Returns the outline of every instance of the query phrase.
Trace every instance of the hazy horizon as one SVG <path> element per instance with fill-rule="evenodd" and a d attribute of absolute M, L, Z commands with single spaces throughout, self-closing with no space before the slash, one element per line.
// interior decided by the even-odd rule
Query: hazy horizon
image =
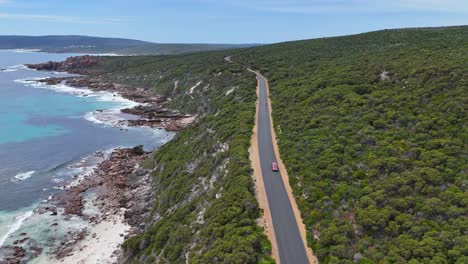
<path fill-rule="evenodd" d="M 296 41 L 307 40 L 325 38 L 329 38 L 345 36 L 363 34 L 371 32 L 386 30 L 405 29 L 412 29 L 410 28 L 418 29 L 427 28 L 450 27 L 455 27 L 468 26 L 468 24 L 458 25 L 440 26 L 420 27 L 409 27 L 399 28 L 401 27 L 393 28 L 385 28 L 368 31 L 347 34 L 339 35 L 335 35 L 320 37 L 316 37 L 300 39 L 294 39 L 268 43 L 257 43 L 253 42 L 235 43 L 227 43 L 215 42 L 211 43 L 203 42 L 154 42 L 149 40 L 139 39 L 135 39 L 118 36 L 107 36 L 85 35 L 78 35 L 70 34 L 56 35 L 52 34 L 38 35 L 0 35 L 1 36 L 13 36 L 36 37 L 59 36 L 79 36 L 83 37 L 104 38 L 127 39 L 147 42 L 159 44 L 240 44 L 238 45 L 247 44 L 256 44 L 263 45 L 274 44 L 278 43 Z"/>
<path fill-rule="evenodd" d="M 79 35 L 136 39 L 146 41 L 161 43 L 254 43 L 265 44 L 296 40 L 347 35 L 386 29 L 418 27 L 454 26 L 468 24 L 468 2 L 460 0 L 437 1 L 433 0 L 388 1 L 352 0 L 348 1 L 340 0 L 327 1 L 315 0 L 295 0 L 291 1 L 269 0 L 255 0 L 251 1 L 239 0 L 177 0 L 173 1 L 161 0 L 157 1 L 137 0 L 130 2 L 122 0 L 111 1 L 105 0 L 99 2 L 87 0 L 74 3 L 55 0 L 47 0 L 33 3 L 23 0 L 0 0 L 0 35 L 27 35 L 31 36 L 54 35 Z"/>

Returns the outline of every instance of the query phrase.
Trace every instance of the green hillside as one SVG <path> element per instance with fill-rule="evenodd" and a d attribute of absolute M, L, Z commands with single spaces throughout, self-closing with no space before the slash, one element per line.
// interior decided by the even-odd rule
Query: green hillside
<path fill-rule="evenodd" d="M 280 140 L 280 147 L 302 215 L 307 227 L 309 243 L 323 263 L 401 263 L 466 263 L 468 254 L 467 217 L 467 157 L 468 49 L 468 26 L 447 28 L 388 30 L 351 36 L 286 43 L 256 48 L 243 53 L 239 59 L 264 73 L 270 79 L 275 128 Z"/>
<path fill-rule="evenodd" d="M 308 242 L 322 263 L 468 263 L 468 246 L 467 148 L 468 26 L 441 28 L 388 30 L 342 37 L 291 42 L 253 48 L 173 56 L 102 58 L 98 66 L 89 70 L 92 74 L 121 83 L 142 86 L 172 98 L 172 107 L 200 116 L 198 121 L 158 151 L 146 165 L 152 168 L 156 180 L 153 218 L 146 220 L 153 225 L 144 233 L 127 241 L 124 246 L 130 263 L 184 263 L 188 256 L 191 263 L 256 263 L 267 260 L 269 245 L 255 222 L 260 213 L 254 195 L 248 151 L 254 115 L 256 77 L 245 70 L 248 66 L 260 70 L 270 81 L 274 120 L 282 157 L 286 164 L 292 186 L 308 231 Z M 232 56 L 233 63 L 225 62 L 224 56 Z"/>
<path fill-rule="evenodd" d="M 113 52 L 118 54 L 137 55 L 163 55 L 178 54 L 199 52 L 210 51 L 222 50 L 247 47 L 258 46 L 254 44 L 189 44 L 165 43 L 167 44 L 159 43 L 153 43 L 145 45 L 137 46 L 133 46 L 128 48 L 120 49 Z"/>
<path fill-rule="evenodd" d="M 248 149 L 254 120 L 256 93 L 252 87 L 256 86 L 255 78 L 240 65 L 233 65 L 225 62 L 221 52 L 173 56 L 137 57 L 121 57 L 103 58 L 97 67 L 89 70 L 92 75 L 101 75 L 101 78 L 140 87 L 146 87 L 171 98 L 171 107 L 199 116 L 197 123 L 178 133 L 176 137 L 157 151 L 145 165 L 153 170 L 155 199 L 151 218 L 146 220 L 150 226 L 146 232 L 127 241 L 123 246 L 129 263 L 184 263 L 188 256 L 192 263 L 269 263 L 270 244 L 260 227 L 257 226 L 256 219 L 261 215 L 254 195 Z"/>

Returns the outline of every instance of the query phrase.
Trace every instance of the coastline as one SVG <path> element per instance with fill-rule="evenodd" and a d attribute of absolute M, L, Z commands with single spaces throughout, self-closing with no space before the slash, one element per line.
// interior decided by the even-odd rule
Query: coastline
<path fill-rule="evenodd" d="M 37 64 L 25 64 L 28 68 L 41 71 L 64 72 L 71 74 L 76 74 L 79 76 L 67 77 L 52 77 L 39 80 L 35 80 L 48 85 L 63 85 L 79 89 L 87 89 L 94 92 L 106 92 L 110 93 L 115 97 L 119 96 L 123 98 L 137 103 L 137 105 L 119 110 L 121 113 L 133 115 L 139 117 L 138 119 L 132 118 L 119 122 L 119 125 L 130 126 L 144 126 L 154 128 L 162 128 L 168 131 L 178 131 L 184 128 L 194 120 L 194 117 L 181 113 L 178 111 L 168 108 L 170 98 L 153 93 L 150 89 L 146 89 L 142 87 L 132 87 L 113 83 L 109 81 L 105 81 L 97 77 L 93 77 L 92 73 L 89 69 L 97 65 L 100 61 L 95 56 L 87 56 L 71 57 L 64 61 L 60 62 L 49 62 Z M 103 112 L 98 110 L 96 112 Z"/>
<path fill-rule="evenodd" d="M 57 198 L 59 207 L 63 207 L 65 215 L 78 215 L 87 221 L 88 225 L 84 231 L 80 231 L 75 234 L 76 239 L 58 249 L 48 262 L 53 263 L 75 263 L 79 262 L 88 263 L 114 263 L 119 256 L 119 246 L 123 243 L 124 239 L 138 232 L 140 222 L 148 212 L 140 208 L 148 208 L 145 203 L 151 195 L 149 186 L 153 185 L 148 171 L 138 165 L 149 156 L 150 152 L 144 152 L 141 146 L 133 148 L 119 148 L 114 150 L 107 159 L 104 159 L 90 175 L 82 179 L 75 185 L 66 190 L 61 196 Z"/>
<path fill-rule="evenodd" d="M 62 224 L 66 225 L 71 223 L 82 226 L 66 233 L 64 240 L 50 252 L 45 252 L 39 245 L 25 246 L 30 242 L 29 235 L 25 233 L 15 241 L 13 246 L 2 249 L 7 252 L 5 262 L 10 263 L 20 263 L 25 260 L 32 260 L 31 263 L 115 263 L 119 257 L 120 246 L 126 238 L 141 231 L 145 226 L 141 224 L 150 207 L 152 179 L 148 171 L 141 167 L 140 163 L 149 157 L 150 152 L 144 152 L 142 145 L 132 148 L 117 148 L 108 153 L 98 152 L 89 156 L 79 164 L 72 166 L 83 166 L 91 158 L 94 165 L 86 168 L 85 173 L 75 175 L 69 184 L 61 187 L 64 191 L 55 197 L 50 197 L 25 218 L 37 215 L 47 219 L 55 217 L 55 221 L 49 225 L 54 229 Z M 125 99 L 128 103 L 125 108 L 116 108 L 111 111 L 97 110 L 85 117 L 88 121 L 107 124 L 122 129 L 133 127 L 145 127 L 163 129 L 167 131 L 178 131 L 193 122 L 193 117 L 165 108 L 166 102 L 171 99 L 158 96 L 141 95 L 142 89 L 100 82 L 85 76 L 77 77 L 52 78 L 28 80 L 31 85 L 42 85 L 54 90 L 60 89 L 64 92 L 86 97 L 93 93 L 108 95 L 114 100 Z M 114 116 L 123 115 L 109 122 L 105 114 Z M 50 70 L 33 68 L 28 64 L 27 66 L 35 70 Z M 102 118 L 95 120 L 96 115 Z M 68 71 L 56 70 L 64 73 Z"/>
<path fill-rule="evenodd" d="M 130 55 L 115 53 L 99 53 L 79 52 L 52 52 L 41 49 L 36 49 L 30 48 L 32 49 L 23 48 L 25 49 L 0 49 L 0 51 L 11 51 L 17 53 L 40 53 L 59 54 L 68 53 L 75 54 L 78 56 L 83 55 L 100 56 L 130 56 Z"/>
<path fill-rule="evenodd" d="M 104 152 L 97 152 L 87 158 L 71 166 L 85 168 L 85 172 L 76 176 L 66 185 L 62 187 L 63 191 L 41 203 L 32 210 L 27 212 L 23 220 L 35 218 L 35 222 L 45 223 L 50 234 L 45 245 L 33 240 L 30 233 L 25 231 L 18 236 L 11 246 L 2 247 L 4 258 L 0 259 L 0 263 L 22 263 L 26 261 L 30 263 L 115 263 L 120 253 L 119 247 L 127 237 L 137 233 L 141 227 L 139 222 L 149 213 L 145 208 L 150 208 L 152 179 L 147 170 L 138 165 L 149 156 L 151 152 L 145 152 L 141 145 L 133 148 L 117 148 Z"/>

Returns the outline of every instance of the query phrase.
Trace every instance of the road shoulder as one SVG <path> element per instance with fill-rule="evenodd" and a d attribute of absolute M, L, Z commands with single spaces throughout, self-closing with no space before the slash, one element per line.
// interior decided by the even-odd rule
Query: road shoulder
<path fill-rule="evenodd" d="M 285 166 L 281 158 L 277 141 L 275 130 L 273 125 L 272 108 L 270 98 L 270 92 L 268 79 L 264 78 L 266 82 L 266 86 L 268 99 L 268 105 L 270 116 L 270 124 L 273 146 L 278 165 L 289 200 L 294 213 L 295 218 L 299 229 L 304 246 L 306 250 L 309 263 L 314 264 L 319 264 L 318 259 L 314 255 L 312 250 L 307 244 L 306 233 L 306 229 L 305 225 L 302 220 L 301 215 L 294 197 L 292 189 L 289 182 L 289 177 Z"/>
<path fill-rule="evenodd" d="M 255 186 L 255 194 L 260 207 L 263 212 L 262 216 L 258 220 L 258 224 L 263 227 L 265 233 L 269 239 L 272 245 L 272 256 L 278 264 L 280 263 L 279 253 L 274 230 L 273 225 L 272 218 L 268 202 L 265 188 L 262 175 L 260 162 L 259 157 L 258 141 L 257 138 L 259 105 L 258 104 L 259 87 L 257 83 L 256 93 L 257 94 L 255 121 L 251 141 L 251 147 L 249 150 L 251 163 L 253 168 L 253 175 Z"/>

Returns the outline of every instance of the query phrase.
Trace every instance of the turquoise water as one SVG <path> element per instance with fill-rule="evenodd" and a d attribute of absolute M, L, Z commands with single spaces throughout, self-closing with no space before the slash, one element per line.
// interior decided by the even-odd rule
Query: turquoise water
<path fill-rule="evenodd" d="M 60 61 L 74 54 L 21 53 L 13 51 L 0 51 L 0 211 L 9 211 L 27 207 L 48 195 L 48 191 L 57 180 L 66 180 L 70 173 L 66 168 L 97 151 L 108 150 L 119 146 L 128 147 L 142 144 L 148 149 L 152 149 L 167 141 L 172 135 L 160 130 L 137 128 L 118 129 L 114 127 L 117 120 L 122 119 L 124 115 L 120 113 L 119 108 L 135 106 L 135 103 L 112 94 L 68 87 L 61 84 L 50 87 L 36 81 L 40 78 L 70 76 L 64 73 L 41 72 L 28 69 L 22 65 L 28 63 L 38 63 L 51 60 Z"/>
<path fill-rule="evenodd" d="M 98 108 L 107 109 L 120 106 L 120 103 L 109 101 L 98 101 L 83 97 L 74 96 L 69 94 L 61 94 L 54 91 L 48 91 L 44 89 L 32 89 L 23 83 L 17 81 L 19 80 L 53 76 L 67 76 L 67 74 L 52 74 L 28 70 L 21 66 L 21 63 L 33 63 L 49 60 L 62 60 L 69 56 L 69 54 L 49 54 L 52 58 L 47 58 L 48 55 L 41 53 L 21 53 L 9 51 L 0 51 L 0 69 L 4 69 L 0 74 L 0 144 L 15 142 L 22 142 L 33 139 L 51 136 L 55 136 L 69 132 L 64 126 L 48 122 L 49 117 L 79 117 L 84 113 L 95 110 Z"/>
<path fill-rule="evenodd" d="M 52 234 L 49 227 L 51 223 L 64 221 L 47 215 L 39 215 L 33 212 L 36 206 L 46 203 L 48 197 L 59 194 L 63 185 L 67 184 L 75 175 L 89 171 L 94 164 L 83 165 L 83 160 L 98 151 L 108 151 L 116 147 L 132 147 L 136 145 L 144 145 L 147 150 L 151 150 L 163 144 L 172 138 L 173 134 L 160 130 L 145 128 L 114 127 L 118 120 L 132 117 L 120 113 L 119 108 L 135 106 L 134 103 L 112 94 L 72 88 L 63 85 L 47 86 L 37 82 L 37 78 L 67 76 L 67 74 L 42 72 L 27 69 L 21 64 L 63 60 L 72 54 L 19 53 L 14 51 L 0 51 L 0 262 L 2 262 L 2 249 L 12 244 L 21 232 L 27 232 L 31 238 L 31 246 L 45 247 L 45 239 L 58 239 L 66 229 L 55 230 Z M 80 164 L 79 169 L 74 165 Z"/>
<path fill-rule="evenodd" d="M 3 101 L 0 107 L 0 143 L 23 142 L 31 139 L 58 135 L 69 132 L 66 128 L 57 124 L 51 124 L 47 122 L 48 117 L 52 116 L 57 117 L 81 118 L 82 114 L 100 108 L 111 108 L 119 105 L 116 103 L 91 101 L 82 97 L 73 96 L 62 94 L 55 94 L 51 95 L 51 91 L 40 96 L 35 93 L 26 93 L 20 93 Z M 15 86 L 11 88 L 22 90 L 31 88 L 25 87 L 18 88 Z"/>
<path fill-rule="evenodd" d="M 28 118 L 28 114 L 17 113 L 13 115 L 5 114 L 0 114 L 0 119 L 7 123 L 2 126 L 0 133 L 0 144 L 4 143 L 13 142 L 19 142 L 24 141 L 38 137 L 51 136 L 58 135 L 62 133 L 66 133 L 67 130 L 55 125 L 34 126 L 27 123 Z M 19 131 L 15 133 L 11 133 L 11 131 Z"/>

